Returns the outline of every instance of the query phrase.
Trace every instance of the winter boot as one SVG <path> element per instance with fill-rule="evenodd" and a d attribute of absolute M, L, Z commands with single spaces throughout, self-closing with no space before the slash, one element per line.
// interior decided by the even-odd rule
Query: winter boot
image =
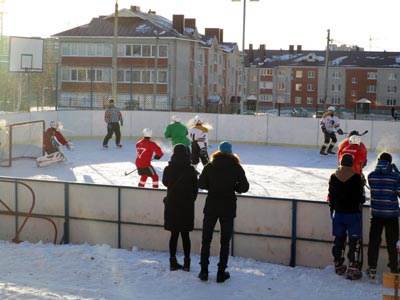
<path fill-rule="evenodd" d="M 230 273 L 224 270 L 220 270 L 217 272 L 217 276 L 216 281 L 218 283 L 222 283 L 228 279 L 230 278 Z"/>
<path fill-rule="evenodd" d="M 377 272 L 376 268 L 374 268 L 368 267 L 366 271 L 366 273 L 368 276 L 370 280 L 375 280 L 376 276 L 376 272 Z"/>
<path fill-rule="evenodd" d="M 342 275 L 346 272 L 347 268 L 347 267 L 344 263 L 344 258 L 340 258 L 342 259 L 336 259 L 334 260 L 335 268 L 335 273 L 338 275 Z"/>
<path fill-rule="evenodd" d="M 353 280 L 357 280 L 361 278 L 362 277 L 362 273 L 360 269 L 360 267 L 358 263 L 351 263 L 349 266 L 347 273 L 347 279 Z"/>
<path fill-rule="evenodd" d="M 182 269 L 182 265 L 180 265 L 177 261 L 176 257 L 170 257 L 170 271 L 174 271 L 177 270 Z"/>
<path fill-rule="evenodd" d="M 201 270 L 198 276 L 201 281 L 208 281 L 208 269 L 206 268 L 201 268 Z"/>
<path fill-rule="evenodd" d="M 337 154 L 333 151 L 332 150 L 334 146 L 335 145 L 330 145 L 328 148 L 327 153 L 332 154 Z"/>
<path fill-rule="evenodd" d="M 190 265 L 191 261 L 190 257 L 184 257 L 184 260 L 183 271 L 189 272 L 190 270 Z"/>
<path fill-rule="evenodd" d="M 329 155 L 324 151 L 326 150 L 326 146 L 324 145 L 323 145 L 320 151 L 320 154 L 323 155 Z"/>

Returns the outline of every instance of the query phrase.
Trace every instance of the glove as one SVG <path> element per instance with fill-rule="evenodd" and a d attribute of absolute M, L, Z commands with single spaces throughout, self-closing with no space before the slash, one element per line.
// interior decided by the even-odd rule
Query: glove
<path fill-rule="evenodd" d="M 110 130 L 112 129 L 112 124 L 110 123 L 108 124 L 107 125 L 107 129 Z"/>
<path fill-rule="evenodd" d="M 207 147 L 204 147 L 200 149 L 200 154 L 206 154 L 207 152 Z"/>
<path fill-rule="evenodd" d="M 157 155 L 154 155 L 153 159 L 155 160 L 159 160 L 161 157 Z"/>
<path fill-rule="evenodd" d="M 74 147 L 72 143 L 70 142 L 69 142 L 65 145 L 69 151 L 74 151 Z"/>
<path fill-rule="evenodd" d="M 121 127 L 123 127 L 123 123 L 122 119 L 120 123 Z"/>
<path fill-rule="evenodd" d="M 339 128 L 337 131 L 337 132 L 339 135 L 343 135 L 343 133 L 342 129 Z"/>
<path fill-rule="evenodd" d="M 322 132 L 325 133 L 326 133 L 327 130 L 326 129 L 325 125 L 322 125 L 321 128 Z"/>

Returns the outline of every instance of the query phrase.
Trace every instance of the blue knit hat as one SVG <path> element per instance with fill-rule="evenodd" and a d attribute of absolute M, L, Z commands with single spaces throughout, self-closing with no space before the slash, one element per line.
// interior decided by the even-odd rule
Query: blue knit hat
<path fill-rule="evenodd" d="M 222 141 L 224 142 L 221 142 L 219 146 L 219 150 L 224 153 L 230 153 L 228 154 L 232 153 L 232 145 L 231 143 L 227 141 Z"/>

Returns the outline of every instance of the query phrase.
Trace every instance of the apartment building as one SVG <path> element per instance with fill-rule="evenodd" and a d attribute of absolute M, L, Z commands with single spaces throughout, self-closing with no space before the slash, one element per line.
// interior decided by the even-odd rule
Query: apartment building
<path fill-rule="evenodd" d="M 138 6 L 133 6 L 128 9 L 117 10 L 112 15 L 95 17 L 87 24 L 53 35 L 59 42 L 60 77 L 59 82 L 59 106 L 101 108 L 113 92 L 113 71 L 116 67 L 116 97 L 119 106 L 126 109 L 145 110 L 217 111 L 226 112 L 231 111 L 231 98 L 237 94 L 236 72 L 240 74 L 240 54 L 236 43 L 223 43 L 223 29 L 215 28 L 206 29 L 203 35 L 197 31 L 195 19 L 186 18 L 182 15 L 173 15 L 172 21 L 158 15 L 154 11 L 142 12 Z M 117 15 L 118 33 L 114 34 L 114 26 Z M 117 56 L 113 55 L 116 48 Z"/>
<path fill-rule="evenodd" d="M 265 45 L 260 45 L 259 49 L 253 49 L 253 45 L 249 45 L 249 49 L 246 52 L 246 74 L 245 91 L 248 110 L 259 112 L 282 105 L 295 108 L 302 107 L 311 110 L 320 108 L 322 109 L 330 105 L 349 110 L 355 109 L 359 104 L 362 109 L 367 104 L 369 109 L 382 110 L 398 109 L 400 105 L 400 52 L 367 52 L 358 47 L 337 47 L 333 45 L 329 52 L 329 60 L 326 64 L 326 51 L 303 50 L 299 44 L 296 50 L 292 44 L 288 50 L 267 50 Z"/>

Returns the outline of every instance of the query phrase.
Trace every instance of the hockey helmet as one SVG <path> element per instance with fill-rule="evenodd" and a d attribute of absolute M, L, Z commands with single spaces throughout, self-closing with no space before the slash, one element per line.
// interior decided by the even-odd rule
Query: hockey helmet
<path fill-rule="evenodd" d="M 144 138 L 145 137 L 151 137 L 152 135 L 152 130 L 149 128 L 145 128 L 143 131 Z"/>
<path fill-rule="evenodd" d="M 204 122 L 203 118 L 199 116 L 195 116 L 195 124 L 197 125 L 205 123 Z"/>
<path fill-rule="evenodd" d="M 352 135 L 349 139 L 349 144 L 353 144 L 360 145 L 361 141 L 361 137 L 358 135 Z"/>
<path fill-rule="evenodd" d="M 50 123 L 50 127 L 54 129 L 58 129 L 59 125 L 58 127 L 58 122 L 56 121 L 51 121 Z"/>
<path fill-rule="evenodd" d="M 354 135 L 355 135 L 359 136 L 359 132 L 355 130 L 354 130 L 352 131 L 348 134 L 348 136 L 349 138 Z"/>
<path fill-rule="evenodd" d="M 175 122 L 180 122 L 181 120 L 180 116 L 176 115 L 173 115 L 172 117 L 172 121 Z"/>
<path fill-rule="evenodd" d="M 328 106 L 328 111 L 330 111 L 334 112 L 335 111 L 335 107 L 334 106 L 330 106 L 329 108 Z"/>

